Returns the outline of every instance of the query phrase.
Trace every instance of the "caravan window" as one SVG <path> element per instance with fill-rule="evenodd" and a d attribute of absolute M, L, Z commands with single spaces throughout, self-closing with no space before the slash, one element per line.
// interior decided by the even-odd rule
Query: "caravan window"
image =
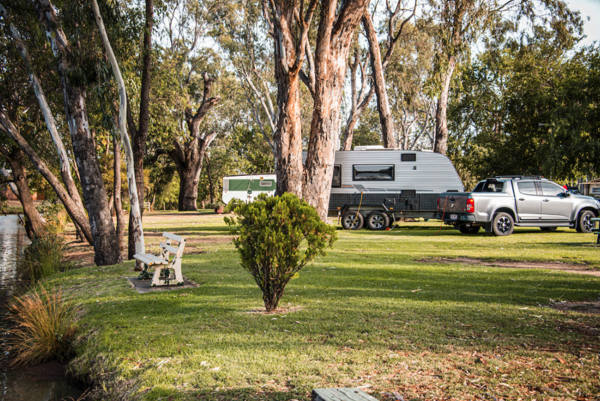
<path fill-rule="evenodd" d="M 395 165 L 353 165 L 353 181 L 394 181 L 394 175 Z"/>
<path fill-rule="evenodd" d="M 334 168 L 332 182 L 332 187 L 335 188 L 340 188 L 341 186 L 341 166 L 339 165 L 334 165 Z"/>
<path fill-rule="evenodd" d="M 404 162 L 416 162 L 416 154 L 414 153 L 404 153 L 402 154 L 401 155 L 401 161 Z"/>

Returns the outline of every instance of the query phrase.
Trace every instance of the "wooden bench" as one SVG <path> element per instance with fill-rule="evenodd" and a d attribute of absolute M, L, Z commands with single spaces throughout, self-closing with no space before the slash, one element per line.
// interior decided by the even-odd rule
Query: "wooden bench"
<path fill-rule="evenodd" d="M 336 388 L 332 389 L 313 389 L 311 401 L 379 401 L 373 397 L 361 390 L 357 388 Z"/>
<path fill-rule="evenodd" d="M 597 244 L 600 244 L 600 227 L 597 228 L 595 227 L 593 228 L 592 229 L 592 233 L 596 235 L 597 235 Z M 600 222 L 600 218 L 592 218 L 591 221 L 593 225 L 596 226 L 595 222 Z"/>
<path fill-rule="evenodd" d="M 162 250 L 160 257 L 149 253 L 141 254 L 135 254 L 134 258 L 145 265 L 144 270 L 139 274 L 139 279 L 149 279 L 151 275 L 148 270 L 153 268 L 154 270 L 150 287 L 166 285 L 171 285 L 171 282 L 176 282 L 176 286 L 182 286 L 184 282 L 181 269 L 181 264 L 185 242 L 184 238 L 169 232 L 164 232 L 162 236 L 166 238 L 165 242 L 159 243 Z M 177 247 L 171 246 L 171 240 L 180 243 Z M 173 255 L 169 262 L 169 258 L 171 254 Z M 170 273 L 173 269 L 174 274 Z"/>

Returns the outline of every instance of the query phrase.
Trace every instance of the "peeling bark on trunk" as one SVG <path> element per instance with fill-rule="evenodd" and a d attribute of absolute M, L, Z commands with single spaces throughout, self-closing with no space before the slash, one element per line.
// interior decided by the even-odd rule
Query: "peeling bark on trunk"
<path fill-rule="evenodd" d="M 372 71 L 377 103 L 377 107 L 382 131 L 383 146 L 386 148 L 397 148 L 397 143 L 395 135 L 393 119 L 391 114 L 383 70 L 381 54 L 376 31 L 369 13 L 367 11 L 361 20 L 366 34 L 370 49 L 370 63 Z"/>
<path fill-rule="evenodd" d="M 207 72 L 203 72 L 204 86 L 203 101 L 194 115 L 191 109 L 186 109 L 185 114 L 186 120 L 190 136 L 190 139 L 182 146 L 177 140 L 173 140 L 173 149 L 169 150 L 168 153 L 175 163 L 180 179 L 180 188 L 178 206 L 178 211 L 196 211 L 197 207 L 198 187 L 199 179 L 205 153 L 209 146 L 216 136 L 216 132 L 206 133 L 201 136 L 200 129 L 200 124 L 208 112 L 220 101 L 220 97 L 210 97 L 211 88 L 213 80 L 209 76 Z"/>
<path fill-rule="evenodd" d="M 303 169 L 302 156 L 302 143 L 301 120 L 299 85 L 299 76 L 291 77 L 287 74 L 277 74 L 278 67 L 276 69 L 276 75 L 278 86 L 277 102 L 279 113 L 278 125 L 274 135 L 274 140 L 276 148 L 276 157 L 277 194 L 281 195 L 286 192 L 290 192 L 300 197 L 302 196 L 302 173 Z"/>
<path fill-rule="evenodd" d="M 286 192 L 294 193 L 298 198 L 302 196 L 303 171 L 302 152 L 301 118 L 299 86 L 301 69 L 308 47 L 308 32 L 314 12 L 317 7 L 317 1 L 311 0 L 307 6 L 298 8 L 297 2 L 263 0 L 263 13 L 269 28 L 269 33 L 274 40 L 275 77 L 278 85 L 277 99 L 278 111 L 277 128 L 273 136 L 275 144 L 276 158 L 277 194 L 281 195 Z M 313 94 L 315 85 L 314 72 L 311 67 L 311 77 L 305 77 L 309 89 Z M 308 60 L 309 68 L 313 64 L 311 55 Z"/>
<path fill-rule="evenodd" d="M 35 207 L 29 187 L 25 168 L 23 166 L 23 152 L 18 148 L 14 148 L 9 152 L 4 147 L 0 147 L 0 154 L 2 154 L 10 164 L 15 185 L 18 193 L 18 197 L 23 209 L 25 215 L 30 225 L 30 229 L 33 236 L 38 237 L 43 236 L 46 232 L 43 220 L 41 216 Z"/>
<path fill-rule="evenodd" d="M 98 266 L 118 264 L 122 261 L 117 242 L 117 238 L 108 206 L 108 200 L 100 168 L 98 164 L 95 141 L 90 130 L 87 118 L 86 89 L 84 85 L 74 85 L 70 80 L 71 75 L 76 72 L 67 59 L 71 50 L 69 41 L 60 27 L 53 6 L 49 0 L 35 0 L 34 4 L 46 31 L 47 36 L 57 61 L 66 111 L 66 118 L 71 133 L 73 150 L 78 168 L 81 175 L 81 185 L 92 231 L 94 249 L 95 253 L 94 261 Z"/>
<path fill-rule="evenodd" d="M 337 0 L 322 1 L 320 21 L 317 37 L 315 61 L 316 84 L 310 138 L 303 178 L 303 198 L 316 209 L 322 220 L 326 221 L 328 210 L 335 149 L 340 130 L 340 108 L 348 58 L 353 34 L 364 13 L 369 2 L 368 0 L 355 0 L 345 2 L 336 17 Z"/>
<path fill-rule="evenodd" d="M 446 155 L 447 151 L 448 136 L 447 119 L 447 110 L 449 91 L 451 80 L 456 63 L 456 59 L 453 55 L 449 61 L 447 68 L 442 77 L 442 89 L 437 103 L 436 116 L 435 139 L 434 152 Z"/>

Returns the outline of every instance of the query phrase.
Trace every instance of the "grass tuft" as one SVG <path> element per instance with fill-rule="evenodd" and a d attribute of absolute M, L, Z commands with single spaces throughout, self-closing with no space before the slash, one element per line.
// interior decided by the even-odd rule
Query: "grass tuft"
<path fill-rule="evenodd" d="M 14 324 L 12 332 L 11 348 L 15 353 L 14 359 L 10 362 L 12 366 L 23 365 L 33 365 L 55 359 L 63 361 L 67 358 L 72 348 L 71 344 L 77 329 L 76 316 L 79 308 L 72 302 L 63 298 L 62 289 L 53 289 L 48 292 L 44 287 L 40 285 L 40 290 L 14 299 L 9 308 L 10 313 L 9 318 Z"/>
<path fill-rule="evenodd" d="M 57 273 L 68 270 L 73 266 L 64 260 L 64 255 L 66 254 L 67 248 L 63 238 L 53 233 L 49 233 L 46 235 L 35 238 L 30 246 L 26 248 L 21 264 L 23 268 L 21 270 L 25 272 L 32 283 Z"/>

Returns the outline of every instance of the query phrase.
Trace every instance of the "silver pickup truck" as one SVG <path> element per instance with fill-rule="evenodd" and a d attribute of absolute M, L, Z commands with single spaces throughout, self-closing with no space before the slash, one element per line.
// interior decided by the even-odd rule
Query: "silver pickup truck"
<path fill-rule="evenodd" d="M 532 227 L 540 227 L 542 231 L 554 231 L 558 227 L 569 227 L 584 233 L 590 233 L 593 226 L 592 218 L 600 215 L 600 203 L 592 197 L 573 194 L 553 182 L 538 176 L 500 176 L 479 182 L 475 189 L 470 193 L 448 192 L 439 195 L 437 218 L 466 234 L 475 234 L 482 228 L 498 236 L 506 236 L 512 234 L 515 226 Z"/>

